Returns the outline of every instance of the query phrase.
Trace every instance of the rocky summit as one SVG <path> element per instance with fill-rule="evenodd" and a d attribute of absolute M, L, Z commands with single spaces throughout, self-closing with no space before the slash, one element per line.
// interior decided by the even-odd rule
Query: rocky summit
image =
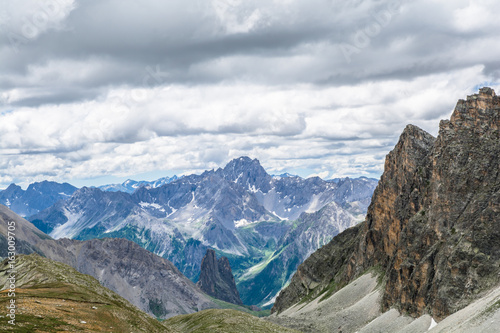
<path fill-rule="evenodd" d="M 243 304 L 240 298 L 231 269 L 228 258 L 226 257 L 222 257 L 217 260 L 215 250 L 208 249 L 203 259 L 202 258 L 200 278 L 196 285 L 203 291 L 209 295 L 224 301 L 235 304 L 241 305 Z"/>
<path fill-rule="evenodd" d="M 273 308 L 273 313 L 280 313 L 300 302 L 309 303 L 321 294 L 322 301 L 368 272 L 378 275 L 381 288 L 381 311 L 396 309 L 413 317 L 430 314 L 437 322 L 465 307 L 500 284 L 500 139 L 499 135 L 500 113 L 500 99 L 491 88 L 482 88 L 478 93 L 458 102 L 450 120 L 441 121 L 437 139 L 412 124 L 406 127 L 393 151 L 387 155 L 383 175 L 375 191 L 364 222 L 340 234 L 300 265 L 289 286 L 280 293 Z"/>

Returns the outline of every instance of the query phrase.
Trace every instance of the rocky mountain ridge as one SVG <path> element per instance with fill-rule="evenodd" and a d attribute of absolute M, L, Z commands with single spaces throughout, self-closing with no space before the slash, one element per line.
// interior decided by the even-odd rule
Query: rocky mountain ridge
<path fill-rule="evenodd" d="M 340 234 L 300 265 L 289 286 L 280 293 L 273 309 L 273 313 L 280 313 L 301 301 L 313 300 L 320 295 L 330 295 L 370 270 L 376 270 L 384 283 L 380 301 L 383 311 L 394 308 L 414 317 L 429 314 L 438 321 L 463 308 L 500 283 L 500 180 L 499 176 L 500 154 L 500 100 L 491 88 L 482 88 L 478 93 L 458 102 L 450 120 L 441 121 L 437 139 L 415 126 L 407 126 L 393 151 L 386 157 L 384 173 L 374 193 L 365 222 Z"/>

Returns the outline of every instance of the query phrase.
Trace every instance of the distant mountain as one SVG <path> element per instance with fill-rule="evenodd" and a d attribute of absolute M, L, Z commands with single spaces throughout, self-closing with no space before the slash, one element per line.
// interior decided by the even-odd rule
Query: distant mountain
<path fill-rule="evenodd" d="M 322 230 L 318 227 L 316 231 L 332 237 L 339 229 L 335 227 L 337 217 L 348 216 L 352 225 L 363 219 L 377 181 L 368 179 L 345 179 L 337 183 L 325 181 L 317 177 L 305 179 L 296 176 L 275 178 L 269 175 L 255 158 L 241 157 L 231 161 L 225 167 L 195 175 L 186 176 L 159 187 L 140 187 L 131 194 L 122 192 L 104 192 L 97 188 L 83 188 L 75 192 L 71 198 L 64 202 L 60 202 L 28 219 L 39 228 L 56 239 L 64 237 L 83 240 L 94 238 L 125 238 L 135 242 L 144 248 L 172 261 L 189 278 L 196 281 L 200 271 L 200 263 L 208 247 L 214 249 L 221 255 L 228 257 L 238 285 L 241 277 L 251 271 L 250 276 L 255 276 L 252 266 L 261 265 L 275 256 L 281 240 L 304 212 L 313 213 L 335 201 L 337 214 L 332 214 L 331 230 Z M 243 302 L 264 303 L 273 298 L 273 294 L 261 300 L 243 298 Z M 297 258 L 301 258 L 306 254 L 301 252 Z M 323 245 L 315 242 L 314 247 Z M 313 251 L 306 246 L 308 252 Z M 253 288 L 261 288 L 255 284 Z"/>
<path fill-rule="evenodd" d="M 12 184 L 6 189 L 0 192 L 0 203 L 8 207 L 21 216 L 30 216 L 53 205 L 58 201 L 68 199 L 77 189 L 77 188 L 67 183 L 62 184 L 48 181 L 44 181 L 42 182 L 37 182 L 29 185 L 26 191 L 25 191 L 19 186 Z"/>
<path fill-rule="evenodd" d="M 364 222 L 339 234 L 330 242 L 315 252 L 299 266 L 288 287 L 281 291 L 272 310 L 275 314 L 276 322 L 287 323 L 306 332 L 318 332 L 327 327 L 337 327 L 345 332 L 497 332 L 500 315 L 500 182 L 499 174 L 500 156 L 500 99 L 491 88 L 481 88 L 479 93 L 458 101 L 450 120 L 440 121 L 438 138 L 413 125 L 406 127 L 394 149 L 386 157 L 384 172 L 375 191 Z"/>
<path fill-rule="evenodd" d="M 137 181 L 129 179 L 124 182 L 120 184 L 112 184 L 99 186 L 97 187 L 103 191 L 118 192 L 118 191 L 128 193 L 132 193 L 139 188 L 143 187 L 152 188 L 156 188 L 177 180 L 181 178 L 175 175 L 171 177 L 165 177 L 152 181 Z"/>
<path fill-rule="evenodd" d="M 282 173 L 284 174 L 276 175 L 272 175 L 273 178 L 281 178 L 296 177 L 300 177 L 298 176 L 293 174 L 287 173 Z"/>

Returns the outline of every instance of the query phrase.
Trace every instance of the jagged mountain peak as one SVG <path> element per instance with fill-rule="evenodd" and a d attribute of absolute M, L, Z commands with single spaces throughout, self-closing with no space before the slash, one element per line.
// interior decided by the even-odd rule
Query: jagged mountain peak
<path fill-rule="evenodd" d="M 76 191 L 75 192 L 73 195 L 73 198 L 76 198 L 85 196 L 90 194 L 94 195 L 98 195 L 100 198 L 104 193 L 104 192 L 98 188 L 92 187 L 88 187 L 84 186 Z"/>
<path fill-rule="evenodd" d="M 409 124 L 405 128 L 400 136 L 397 146 L 404 146 L 408 150 L 415 148 L 425 149 L 434 143 L 436 138 L 424 130 L 414 125 Z"/>
<path fill-rule="evenodd" d="M 493 89 L 486 87 L 479 89 L 479 93 L 468 96 L 466 100 L 462 99 L 458 101 L 455 109 L 449 121 L 443 121 L 442 129 L 450 129 L 450 125 L 457 128 L 468 129 L 472 129 L 480 133 L 485 133 L 491 130 L 498 130 L 499 126 L 500 97 L 496 95 Z"/>
<path fill-rule="evenodd" d="M 6 204 L 6 206 L 10 206 L 11 205 L 11 201 L 16 199 L 26 192 L 19 186 L 13 183 L 8 186 L 5 190 L 1 191 L 0 192 L 0 203 Z"/>
<path fill-rule="evenodd" d="M 6 189 L 6 191 L 21 190 L 21 187 L 17 185 L 14 183 L 10 184 Z"/>
<path fill-rule="evenodd" d="M 201 271 L 200 278 L 197 284 L 200 288 L 203 291 L 209 295 L 231 303 L 241 305 L 243 304 L 241 300 L 237 289 L 228 258 L 223 256 L 217 260 L 215 251 L 211 249 L 207 249 L 207 251 L 201 262 Z"/>
<path fill-rule="evenodd" d="M 70 194 L 74 192 L 77 188 L 67 183 L 56 183 L 58 182 L 43 180 L 45 181 L 37 182 L 33 183 L 29 185 L 26 191 L 26 192 L 33 191 L 41 191 L 50 193 L 53 192 L 55 193 L 59 191 L 62 192 L 66 192 Z"/>
<path fill-rule="evenodd" d="M 256 165 L 260 166 L 260 164 L 259 160 L 255 158 L 253 159 L 247 156 L 240 156 L 242 157 L 232 159 L 231 161 L 227 163 L 225 168 L 234 168 L 232 167 L 238 165 L 245 166 L 252 165 Z"/>
<path fill-rule="evenodd" d="M 231 161 L 221 170 L 222 176 L 226 179 L 234 182 L 245 187 L 254 187 L 266 193 L 270 188 L 270 182 L 272 178 L 261 165 L 258 159 L 252 159 L 246 156 L 238 158 Z"/>

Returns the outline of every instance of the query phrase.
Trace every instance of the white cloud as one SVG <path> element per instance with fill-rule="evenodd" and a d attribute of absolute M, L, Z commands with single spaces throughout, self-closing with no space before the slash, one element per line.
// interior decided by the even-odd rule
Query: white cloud
<path fill-rule="evenodd" d="M 318 177 L 323 179 L 327 179 L 330 173 L 329 171 L 324 171 L 322 172 L 316 173 L 308 175 L 307 178 Z"/>
<path fill-rule="evenodd" d="M 500 9 L 500 2 L 493 0 L 479 0 L 474 2 L 470 1 L 464 6 L 454 9 L 453 14 L 454 25 L 457 30 L 465 32 L 477 32 L 482 33 L 486 29 L 490 29 L 494 26 L 499 27 L 500 23 L 497 19 L 497 14 Z"/>

